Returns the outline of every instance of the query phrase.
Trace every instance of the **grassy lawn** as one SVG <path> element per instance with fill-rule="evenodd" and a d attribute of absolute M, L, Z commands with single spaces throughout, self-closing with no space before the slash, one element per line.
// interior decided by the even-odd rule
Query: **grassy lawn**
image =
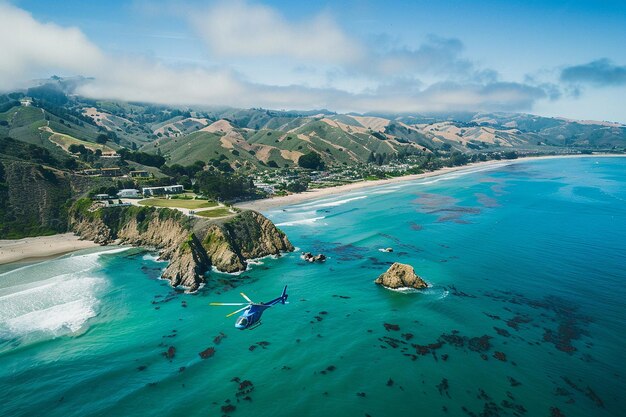
<path fill-rule="evenodd" d="M 172 195 L 170 198 L 176 200 L 190 200 L 194 199 L 197 195 L 195 193 L 189 192 L 184 192 L 184 193 Z"/>
<path fill-rule="evenodd" d="M 99 149 L 103 152 L 113 152 L 114 149 L 106 145 L 89 142 L 78 139 L 68 135 L 57 133 L 53 133 L 49 138 L 50 141 L 60 146 L 67 151 L 69 147 L 73 144 L 78 145 L 83 145 L 87 148 L 93 151 Z"/>
<path fill-rule="evenodd" d="M 209 218 L 214 218 L 227 216 L 232 214 L 228 209 L 224 208 L 219 208 L 217 209 L 200 211 L 195 213 L 196 215 Z"/>
<path fill-rule="evenodd" d="M 177 199 L 173 199 L 151 198 L 139 202 L 140 205 L 148 206 L 163 207 L 173 207 L 190 209 L 194 209 L 215 207 L 218 205 L 216 202 L 212 202 L 205 200 L 195 200 Z"/>

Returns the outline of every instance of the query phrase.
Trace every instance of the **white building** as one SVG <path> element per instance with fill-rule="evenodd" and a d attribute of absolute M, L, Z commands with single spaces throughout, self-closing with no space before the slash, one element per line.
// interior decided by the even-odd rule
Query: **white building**
<path fill-rule="evenodd" d="M 184 192 L 184 187 L 181 185 L 169 185 L 171 186 L 149 187 L 142 187 L 142 194 L 147 197 L 152 196 L 170 194 L 178 194 Z"/>
<path fill-rule="evenodd" d="M 135 189 L 122 189 L 116 194 L 120 198 L 140 198 L 141 196 L 139 190 Z"/>
<path fill-rule="evenodd" d="M 262 182 L 254 182 L 255 187 L 259 188 L 260 189 L 269 194 L 275 194 L 275 186 L 273 185 Z"/>

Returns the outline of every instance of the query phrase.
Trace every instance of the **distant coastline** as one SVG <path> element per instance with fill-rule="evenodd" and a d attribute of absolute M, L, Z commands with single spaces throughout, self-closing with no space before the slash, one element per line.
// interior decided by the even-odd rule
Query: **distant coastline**
<path fill-rule="evenodd" d="M 273 208 L 301 203 L 307 201 L 319 198 L 343 194 L 363 189 L 396 183 L 412 181 L 439 176 L 455 172 L 472 171 L 478 168 L 485 168 L 503 166 L 522 162 L 546 159 L 576 158 L 593 157 L 626 157 L 624 154 L 579 154 L 575 155 L 558 155 L 532 156 L 508 160 L 492 160 L 468 164 L 463 166 L 447 167 L 433 171 L 385 179 L 370 181 L 365 180 L 353 183 L 332 187 L 310 190 L 300 193 L 296 193 L 285 196 L 275 197 L 238 203 L 235 206 L 242 209 L 248 209 L 262 212 Z"/>
<path fill-rule="evenodd" d="M 564 158 L 599 157 L 626 157 L 626 155 L 616 154 L 596 154 L 594 155 L 560 155 L 520 158 L 512 160 L 493 160 L 455 167 L 448 167 L 434 171 L 374 181 L 364 181 L 333 187 L 313 190 L 281 197 L 277 197 L 240 203 L 235 206 L 242 209 L 248 209 L 262 212 L 273 208 L 301 203 L 309 200 L 343 194 L 363 189 L 397 183 L 412 181 L 439 176 L 455 172 L 474 171 L 478 168 L 486 169 L 534 160 Z M 92 248 L 101 246 L 87 240 L 82 240 L 71 232 L 48 236 L 32 237 L 14 240 L 0 240 L 0 265 L 21 262 L 46 260 L 79 250 Z"/>

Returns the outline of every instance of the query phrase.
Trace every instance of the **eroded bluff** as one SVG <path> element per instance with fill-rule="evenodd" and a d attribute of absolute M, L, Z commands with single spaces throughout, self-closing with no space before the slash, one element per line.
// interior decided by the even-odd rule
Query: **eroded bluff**
<path fill-rule="evenodd" d="M 73 231 L 83 238 L 102 244 L 116 243 L 155 248 L 159 250 L 161 258 L 170 261 L 162 276 L 170 281 L 172 286 L 183 285 L 193 292 L 205 279 L 205 274 L 214 266 L 218 271 L 229 272 L 244 271 L 247 267 L 247 260 L 295 250 L 285 234 L 263 215 L 254 211 L 244 211 L 226 219 L 216 220 L 191 218 L 175 210 L 146 207 L 121 207 L 90 209 L 90 202 L 82 200 L 76 203 L 70 213 L 70 224 Z"/>

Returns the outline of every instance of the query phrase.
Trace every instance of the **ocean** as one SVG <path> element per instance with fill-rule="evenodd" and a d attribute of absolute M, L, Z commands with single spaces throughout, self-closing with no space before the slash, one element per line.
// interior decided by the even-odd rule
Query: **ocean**
<path fill-rule="evenodd" d="M 591 157 L 525 161 L 471 169 L 416 181 L 391 184 L 271 210 L 264 213 L 282 229 L 299 251 L 281 257 L 261 259 L 240 275 L 210 273 L 209 283 L 195 295 L 178 292 L 158 278 L 165 265 L 153 253 L 137 248 L 107 248 L 77 252 L 64 257 L 30 265 L 11 266 L 0 271 L 0 416 L 399 416 L 622 416 L 626 407 L 626 284 L 626 158 Z M 259 328 L 242 331 L 233 328 L 236 316 L 224 317 L 238 307 L 212 307 L 209 302 L 242 302 L 241 291 L 255 301 L 267 301 L 280 295 L 283 285 L 288 285 L 289 303 L 266 310 Z M 413 292 L 390 291 L 372 282 L 394 262 L 408 263 L 431 287 Z M 299 250 L 325 254 L 329 260 L 319 265 L 301 261 Z M 390 246 L 392 254 L 379 251 Z"/>

